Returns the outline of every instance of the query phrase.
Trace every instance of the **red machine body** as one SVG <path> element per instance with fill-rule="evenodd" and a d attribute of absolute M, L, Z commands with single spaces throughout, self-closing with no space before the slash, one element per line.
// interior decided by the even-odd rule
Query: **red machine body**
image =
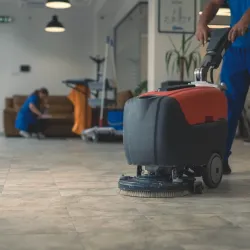
<path fill-rule="evenodd" d="M 177 90 L 169 91 L 157 91 L 144 93 L 139 97 L 153 96 L 164 97 L 164 96 L 168 97 L 173 98 L 178 102 L 185 117 L 187 121 L 190 125 L 201 124 L 208 121 L 212 122 L 227 118 L 227 101 L 226 97 L 223 92 L 216 88 L 210 87 L 196 87 L 194 88 L 186 88 Z"/>
<path fill-rule="evenodd" d="M 192 165 L 200 166 L 206 164 L 213 153 L 217 153 L 223 158 L 226 149 L 227 127 L 227 100 L 225 94 L 219 89 L 211 86 L 189 86 L 171 89 L 164 91 L 149 92 L 129 100 L 125 105 L 124 114 L 124 143 L 126 156 L 129 164 L 136 165 L 155 166 Z"/>

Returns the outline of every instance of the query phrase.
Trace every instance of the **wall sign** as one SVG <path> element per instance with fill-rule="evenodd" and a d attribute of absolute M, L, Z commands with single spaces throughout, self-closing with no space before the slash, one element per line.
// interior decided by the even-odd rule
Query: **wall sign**
<path fill-rule="evenodd" d="M 159 7 L 158 16 L 158 31 L 161 33 L 185 33 L 194 34 L 196 29 L 196 0 L 158 0 L 158 9 Z"/>
<path fill-rule="evenodd" d="M 0 23 L 12 23 L 13 22 L 13 18 L 9 16 L 0 16 Z"/>

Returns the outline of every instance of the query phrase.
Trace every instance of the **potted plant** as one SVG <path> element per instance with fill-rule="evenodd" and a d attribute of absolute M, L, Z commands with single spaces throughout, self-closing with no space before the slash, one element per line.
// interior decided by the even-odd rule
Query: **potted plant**
<path fill-rule="evenodd" d="M 147 88 L 148 90 L 147 85 L 147 80 L 146 80 L 142 82 L 137 86 L 137 87 L 134 92 L 134 96 L 137 96 L 141 94 L 142 93 L 147 92 Z"/>
<path fill-rule="evenodd" d="M 190 71 L 193 70 L 199 66 L 201 61 L 201 57 L 197 49 L 199 46 L 190 52 L 190 48 L 192 41 L 193 35 L 192 35 L 187 38 L 185 34 L 182 34 L 182 40 L 180 49 L 177 49 L 172 40 L 170 36 L 169 38 L 171 43 L 174 49 L 171 50 L 166 52 L 165 58 L 166 66 L 167 73 L 170 74 L 170 65 L 172 65 L 172 74 L 175 72 L 180 74 L 180 81 L 183 82 L 184 80 L 185 72 L 188 78 L 190 75 Z"/>

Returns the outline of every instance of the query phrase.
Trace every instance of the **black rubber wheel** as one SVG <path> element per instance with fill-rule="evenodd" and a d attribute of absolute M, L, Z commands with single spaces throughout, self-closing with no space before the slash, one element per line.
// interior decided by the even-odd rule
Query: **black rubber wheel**
<path fill-rule="evenodd" d="M 221 182 L 223 174 L 223 164 L 222 159 L 220 155 L 216 153 L 214 153 L 210 158 L 208 163 L 204 170 L 203 175 L 202 177 L 205 184 L 208 188 L 217 188 Z"/>

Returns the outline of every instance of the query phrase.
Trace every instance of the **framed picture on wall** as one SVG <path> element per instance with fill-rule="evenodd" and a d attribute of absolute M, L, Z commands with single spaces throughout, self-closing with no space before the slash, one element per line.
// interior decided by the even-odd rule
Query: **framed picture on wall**
<path fill-rule="evenodd" d="M 161 33 L 179 33 L 194 34 L 196 29 L 196 14 L 197 16 L 196 7 L 196 0 L 158 0 L 158 31 Z"/>

